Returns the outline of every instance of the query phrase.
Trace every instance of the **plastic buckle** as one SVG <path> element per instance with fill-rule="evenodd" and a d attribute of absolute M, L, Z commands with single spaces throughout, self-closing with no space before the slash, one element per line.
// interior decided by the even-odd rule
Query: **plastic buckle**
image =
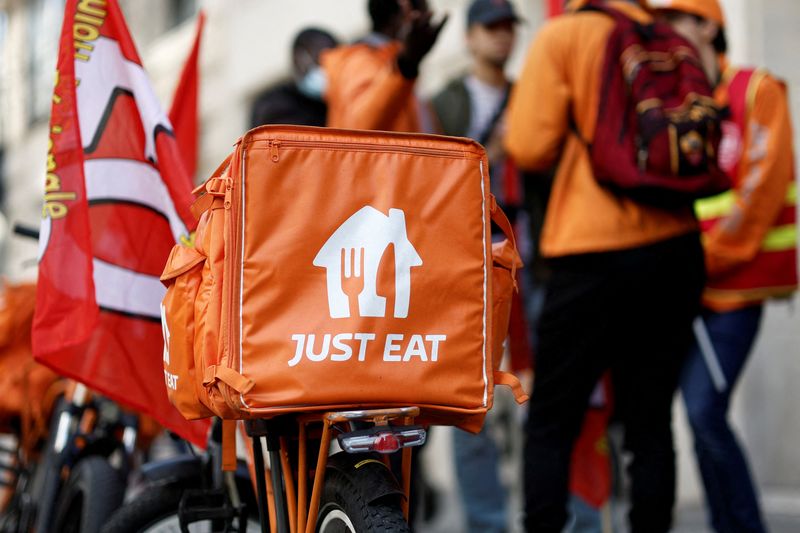
<path fill-rule="evenodd" d="M 231 182 L 230 178 L 211 178 L 206 182 L 205 187 L 206 192 L 211 195 L 216 196 L 224 196 L 227 190 L 231 188 Z"/>

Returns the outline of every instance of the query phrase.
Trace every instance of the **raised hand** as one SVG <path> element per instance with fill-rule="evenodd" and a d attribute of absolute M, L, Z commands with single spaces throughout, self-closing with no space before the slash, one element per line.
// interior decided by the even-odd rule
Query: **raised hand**
<path fill-rule="evenodd" d="M 409 28 L 403 39 L 404 49 L 398 57 L 398 66 L 404 77 L 412 79 L 417 77 L 419 66 L 422 60 L 432 48 L 448 18 L 447 13 L 443 16 L 441 22 L 433 23 L 433 13 L 429 10 L 413 12 L 410 17 Z"/>

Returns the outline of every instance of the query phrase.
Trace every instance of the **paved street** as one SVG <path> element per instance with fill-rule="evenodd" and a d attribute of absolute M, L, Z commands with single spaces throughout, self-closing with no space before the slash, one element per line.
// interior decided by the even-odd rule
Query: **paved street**
<path fill-rule="evenodd" d="M 430 476 L 430 481 L 439 491 L 438 512 L 430 523 L 418 523 L 415 529 L 416 533 L 465 533 L 464 521 L 460 502 L 453 479 L 453 464 L 449 454 L 451 440 L 449 428 L 434 428 L 423 461 Z M 775 490 L 766 490 L 763 496 L 763 503 L 771 533 L 800 533 L 800 495 L 791 492 L 785 493 Z M 674 533 L 701 533 L 712 532 L 706 524 L 705 511 L 697 504 L 682 504 L 676 510 Z M 628 530 L 625 525 L 625 507 L 623 502 L 615 506 L 614 518 L 615 528 L 614 533 L 624 533 Z M 519 500 L 511 503 L 515 509 L 514 513 L 519 518 Z M 518 525 L 510 529 L 510 533 L 523 533 Z M 513 474 L 506 470 L 503 475 L 507 478 Z"/>

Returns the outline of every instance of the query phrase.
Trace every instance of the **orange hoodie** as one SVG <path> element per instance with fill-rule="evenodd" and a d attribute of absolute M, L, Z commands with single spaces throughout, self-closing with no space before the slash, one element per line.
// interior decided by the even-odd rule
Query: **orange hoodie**
<path fill-rule="evenodd" d="M 697 230 L 697 224 L 690 208 L 678 211 L 664 210 L 641 204 L 611 192 L 597 183 L 592 172 L 589 154 L 584 142 L 570 131 L 571 116 L 583 138 L 591 142 L 595 131 L 603 61 L 606 42 L 614 26 L 613 20 L 606 15 L 595 12 L 580 12 L 555 18 L 546 23 L 531 46 L 521 75 L 512 94 L 508 115 L 507 149 L 520 168 L 527 170 L 544 170 L 558 164 L 542 233 L 541 250 L 544 256 L 554 256 L 625 249 L 653 243 Z M 651 16 L 634 2 L 610 1 L 610 5 L 638 21 L 647 22 Z"/>
<path fill-rule="evenodd" d="M 400 42 L 393 41 L 385 44 L 377 45 L 362 43 L 340 47 L 324 52 L 321 58 L 321 64 L 327 74 L 328 88 L 325 97 L 328 104 L 327 126 L 338 128 L 408 132 L 416 132 L 420 130 L 417 101 L 413 93 L 414 80 L 409 80 L 402 76 L 397 66 L 396 58 L 400 49 Z"/>

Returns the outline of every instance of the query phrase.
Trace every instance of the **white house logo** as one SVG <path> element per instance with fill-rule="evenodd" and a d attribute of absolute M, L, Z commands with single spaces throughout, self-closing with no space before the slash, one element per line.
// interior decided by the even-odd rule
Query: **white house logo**
<path fill-rule="evenodd" d="M 407 236 L 405 213 L 399 209 L 389 209 L 388 217 L 371 206 L 365 206 L 348 218 L 331 236 L 316 255 L 313 264 L 326 269 L 328 303 L 331 318 L 347 318 L 351 316 L 350 295 L 357 295 L 359 317 L 386 317 L 386 298 L 377 294 L 377 279 L 380 262 L 389 245 L 394 245 L 395 267 L 395 294 L 393 316 L 397 318 L 407 318 L 411 294 L 411 268 L 424 263 Z"/>
<path fill-rule="evenodd" d="M 358 306 L 357 315 L 363 317 L 387 317 L 386 298 L 377 294 L 378 271 L 382 259 L 390 244 L 394 246 L 395 293 L 393 314 L 395 318 L 408 318 L 411 293 L 411 268 L 423 265 L 423 261 L 407 236 L 405 213 L 399 209 L 389 209 L 388 216 L 370 206 L 365 206 L 352 215 L 333 232 L 314 258 L 312 265 L 326 269 L 328 306 L 331 319 L 348 318 L 357 313 L 351 306 L 351 301 Z M 385 363 L 435 364 L 445 351 L 446 334 L 429 332 L 355 331 L 293 333 L 290 338 L 295 344 L 294 354 L 287 362 L 291 368 L 303 362 L 316 363 L 327 361 L 334 363 L 378 361 Z"/>

